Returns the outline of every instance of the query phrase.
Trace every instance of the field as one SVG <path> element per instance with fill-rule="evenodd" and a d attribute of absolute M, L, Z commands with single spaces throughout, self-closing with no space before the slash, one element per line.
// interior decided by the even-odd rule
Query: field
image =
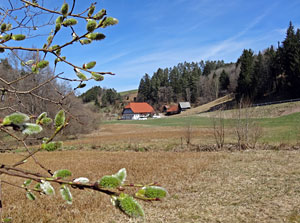
<path fill-rule="evenodd" d="M 130 219 L 112 207 L 108 197 L 96 192 L 88 191 L 73 191 L 74 201 L 71 206 L 66 204 L 58 195 L 52 198 L 43 197 L 34 202 L 27 200 L 23 191 L 3 184 L 3 205 L 4 217 L 13 216 L 13 222 L 104 222 L 112 223 L 117 222 L 222 222 L 300 222 L 300 216 L 300 174 L 299 151 L 257 151 L 233 152 L 224 152 L 119 152 L 87 151 L 64 151 L 48 153 L 44 152 L 38 156 L 41 161 L 51 168 L 69 168 L 76 177 L 85 175 L 91 179 L 96 180 L 103 175 L 112 173 L 123 167 L 128 169 L 128 181 L 146 183 L 157 181 L 168 189 L 169 196 L 161 202 L 140 202 L 144 208 L 146 216 L 144 220 Z M 1 158 L 11 163 L 16 155 L 11 154 L 2 154 Z M 24 181 L 13 179 L 20 185 Z M 25 167 L 29 168 L 32 164 L 28 163 Z"/>
<path fill-rule="evenodd" d="M 216 151 L 206 152 L 201 149 L 215 145 L 213 134 L 211 113 L 185 117 L 166 118 L 143 121 L 113 121 L 102 123 L 99 130 L 91 134 L 82 136 L 74 140 L 66 141 L 64 150 L 53 152 L 42 152 L 38 154 L 38 159 L 45 165 L 53 170 L 64 168 L 70 169 L 75 177 L 85 176 L 95 181 L 105 175 L 112 174 L 124 167 L 128 170 L 128 183 L 147 183 L 158 182 L 169 191 L 169 195 L 161 201 L 153 202 L 140 202 L 144 209 L 146 215 L 145 219 L 130 219 L 111 205 L 109 197 L 98 192 L 72 190 L 74 201 L 72 205 L 67 205 L 60 197 L 57 190 L 57 196 L 49 198 L 44 196 L 33 202 L 26 199 L 24 191 L 6 184 L 2 184 L 3 217 L 12 217 L 14 222 L 102 222 L 106 223 L 129 222 L 147 222 L 154 223 L 173 222 L 177 223 L 194 222 L 300 222 L 300 151 L 297 146 L 299 135 L 299 127 L 300 113 L 288 111 L 297 111 L 296 106 L 278 113 L 278 109 L 263 110 L 269 115 L 256 115 L 254 120 L 264 129 L 263 134 L 256 149 L 243 151 L 226 149 Z M 236 121 L 227 111 L 225 123 L 226 143 L 230 145 L 236 144 L 234 128 Z M 0 162 L 10 164 L 22 157 L 24 152 L 0 154 Z M 21 185 L 24 180 L 1 176 L 1 180 L 9 180 Z M 30 162 L 24 164 L 24 168 L 39 170 Z M 266 147 L 267 144 L 274 147 Z"/>

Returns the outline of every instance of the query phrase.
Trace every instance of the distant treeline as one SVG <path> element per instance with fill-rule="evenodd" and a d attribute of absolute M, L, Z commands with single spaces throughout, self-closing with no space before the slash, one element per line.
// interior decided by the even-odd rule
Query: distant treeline
<path fill-rule="evenodd" d="M 79 96 L 82 100 L 84 103 L 94 102 L 95 105 L 101 107 L 105 107 L 111 105 L 115 105 L 116 103 L 120 103 L 121 99 L 121 97 L 119 93 L 114 89 L 110 89 L 102 88 L 99 86 L 95 86 Z"/>
<path fill-rule="evenodd" d="M 277 48 L 272 46 L 263 51 L 256 54 L 250 49 L 245 49 L 239 58 L 236 63 L 227 64 L 222 61 L 206 61 L 187 63 L 189 62 L 180 63 L 172 68 L 158 69 L 151 77 L 147 74 L 141 79 L 138 90 L 137 101 L 145 101 L 159 108 L 162 104 L 183 101 L 189 101 L 194 104 L 201 104 L 209 101 L 228 93 L 236 93 L 237 100 L 244 98 L 250 99 L 252 101 L 271 100 L 275 98 L 296 98 L 300 97 L 300 29 L 295 30 L 293 24 L 290 22 L 284 41 L 278 44 Z"/>

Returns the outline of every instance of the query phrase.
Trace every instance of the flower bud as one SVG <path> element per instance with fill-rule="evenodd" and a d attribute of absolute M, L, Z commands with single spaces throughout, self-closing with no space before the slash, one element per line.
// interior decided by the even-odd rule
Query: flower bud
<path fill-rule="evenodd" d="M 96 20 L 99 20 L 103 18 L 106 14 L 106 10 L 104 9 L 102 9 L 92 17 Z"/>
<path fill-rule="evenodd" d="M 93 40 L 101 40 L 105 38 L 105 35 L 101 33 L 90 33 L 86 35 L 87 38 Z"/>
<path fill-rule="evenodd" d="M 16 34 L 18 35 L 12 35 L 12 39 L 18 41 L 24 40 L 26 37 L 27 36 L 20 34 Z"/>
<path fill-rule="evenodd" d="M 87 23 L 87 26 L 86 27 L 88 32 L 92 32 L 96 29 L 97 25 L 97 22 L 95 20 L 91 19 L 89 19 Z"/>
<path fill-rule="evenodd" d="M 66 3 L 64 3 L 61 8 L 61 13 L 62 13 L 64 17 L 66 17 L 68 13 L 69 5 Z"/>
<path fill-rule="evenodd" d="M 96 61 L 92 61 L 83 65 L 83 69 L 90 69 L 94 68 L 95 64 L 96 66 Z"/>
<path fill-rule="evenodd" d="M 89 9 L 88 13 L 88 17 L 91 17 L 94 12 L 95 8 L 95 6 L 96 5 L 92 4 Z"/>
<path fill-rule="evenodd" d="M 62 24 L 62 25 L 66 27 L 69 26 L 73 26 L 77 24 L 78 22 L 76 19 L 72 18 L 70 19 L 64 20 Z"/>

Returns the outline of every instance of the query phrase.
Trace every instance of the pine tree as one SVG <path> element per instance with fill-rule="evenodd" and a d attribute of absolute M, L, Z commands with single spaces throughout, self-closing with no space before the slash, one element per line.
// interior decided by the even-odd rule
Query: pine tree
<path fill-rule="evenodd" d="M 227 90 L 230 83 L 229 75 L 226 73 L 224 69 L 223 69 L 221 73 L 219 78 L 220 86 L 221 90 Z"/>
<path fill-rule="evenodd" d="M 298 29 L 296 33 L 295 33 L 293 24 L 290 22 L 287 32 L 285 40 L 283 42 L 281 49 L 281 61 L 282 65 L 286 78 L 287 82 L 285 87 L 288 91 L 292 97 L 299 97 L 300 95 L 300 87 L 299 89 L 300 81 L 300 32 Z"/>
<path fill-rule="evenodd" d="M 237 95 L 236 95 L 238 100 L 239 100 L 244 97 L 245 98 L 252 98 L 253 87 L 254 59 L 254 53 L 251 49 L 247 50 L 245 48 L 241 56 L 238 60 L 237 64 L 241 64 L 241 69 L 240 74 L 238 80 L 238 84 L 236 90 Z"/>

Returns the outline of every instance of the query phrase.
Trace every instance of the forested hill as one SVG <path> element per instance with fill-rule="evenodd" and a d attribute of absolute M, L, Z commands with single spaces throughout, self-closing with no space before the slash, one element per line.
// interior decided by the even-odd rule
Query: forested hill
<path fill-rule="evenodd" d="M 162 104 L 183 101 L 189 101 L 194 104 L 201 104 L 212 100 L 220 96 L 230 93 L 235 93 L 238 100 L 241 98 L 247 98 L 253 101 L 296 98 L 300 98 L 300 29 L 296 30 L 291 22 L 286 33 L 285 39 L 276 48 L 272 46 L 256 54 L 250 49 L 245 49 L 239 58 L 236 63 L 225 64 L 224 61 L 206 61 L 187 63 L 189 62 L 180 63 L 172 68 L 158 69 L 151 77 L 147 74 L 141 79 L 139 84 L 137 100 L 147 102 L 159 108 Z"/>

